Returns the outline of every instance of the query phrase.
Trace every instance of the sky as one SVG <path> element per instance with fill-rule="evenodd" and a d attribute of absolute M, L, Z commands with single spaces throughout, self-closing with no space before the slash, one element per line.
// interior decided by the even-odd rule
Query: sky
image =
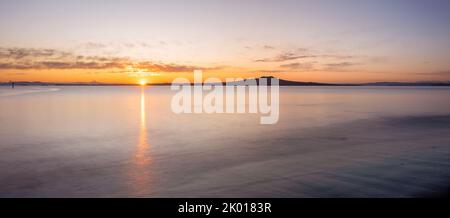
<path fill-rule="evenodd" d="M 192 77 L 192 70 L 203 70 L 204 78 L 211 77 L 225 78 L 230 77 L 247 78 L 272 75 L 284 79 L 299 81 L 330 82 L 342 83 L 349 82 L 398 81 L 450 81 L 450 0 L 327 0 L 294 1 L 282 0 L 166 0 L 162 1 L 118 0 L 0 0 L 0 82 L 15 81 L 70 82 L 136 83 L 142 79 L 150 83 L 169 82 L 178 77 Z"/>

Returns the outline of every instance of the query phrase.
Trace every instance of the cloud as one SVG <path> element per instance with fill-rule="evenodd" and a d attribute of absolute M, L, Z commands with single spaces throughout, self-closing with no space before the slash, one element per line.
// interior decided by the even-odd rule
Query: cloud
<path fill-rule="evenodd" d="M 276 48 L 273 46 L 268 45 L 264 45 L 263 48 L 263 49 L 270 50 L 272 50 Z"/>
<path fill-rule="evenodd" d="M 0 59 L 6 59 L 21 60 L 31 58 L 47 58 L 51 57 L 62 58 L 70 54 L 68 52 L 58 51 L 54 49 L 46 49 L 24 48 L 8 48 L 0 47 Z"/>
<path fill-rule="evenodd" d="M 0 70 L 5 69 L 32 69 L 37 70 L 66 69 L 82 69 L 105 70 L 118 69 L 124 72 L 130 68 L 144 71 L 159 72 L 191 72 L 194 70 L 214 70 L 224 68 L 222 67 L 207 67 L 187 65 L 183 65 L 171 63 L 165 63 L 149 61 L 138 61 L 132 60 L 126 57 L 94 56 L 79 55 L 69 52 L 52 49 L 17 48 L 0 48 Z"/>
<path fill-rule="evenodd" d="M 437 71 L 429 72 L 411 73 L 407 73 L 409 74 L 422 75 L 439 76 L 450 76 L 450 70 L 445 70 L 441 71 Z"/>
<path fill-rule="evenodd" d="M 289 71 L 277 69 L 260 69 L 258 70 L 253 70 L 244 72 L 247 73 L 268 73 L 266 74 L 273 73 L 278 73 L 291 72 Z"/>
<path fill-rule="evenodd" d="M 346 68 L 349 67 L 360 65 L 362 65 L 362 63 L 350 62 L 342 61 L 344 62 L 328 63 L 324 64 L 314 60 L 312 61 L 302 62 L 298 62 L 283 64 L 279 65 L 280 69 L 284 69 L 289 71 L 291 72 L 312 71 L 341 71 Z"/>
<path fill-rule="evenodd" d="M 302 63 L 298 62 L 294 63 L 284 64 L 280 65 L 280 68 L 291 70 L 297 70 L 295 71 L 302 70 L 313 70 L 314 68 L 314 63 L 316 63 L 315 61 L 313 62 L 308 62 Z"/>
<path fill-rule="evenodd" d="M 360 63 L 346 62 L 341 62 L 337 63 L 330 63 L 325 65 L 331 68 L 338 68 L 349 67 L 357 65 L 360 65 Z"/>
<path fill-rule="evenodd" d="M 184 65 L 180 65 L 171 63 L 169 64 L 159 63 L 155 63 L 147 61 L 144 62 L 139 62 L 135 64 L 136 67 L 140 69 L 145 69 L 146 71 L 157 72 L 191 72 L 195 70 L 201 70 L 206 71 L 211 70 L 215 70 L 223 68 L 224 67 L 211 67 L 213 68 L 196 66 Z"/>
<path fill-rule="evenodd" d="M 431 74 L 435 75 L 450 76 L 450 70 L 446 70 L 448 71 L 443 71 L 431 72 Z"/>
<path fill-rule="evenodd" d="M 89 42 L 82 45 L 82 46 L 88 49 L 102 49 L 107 47 L 108 45 L 106 44 L 94 42 Z"/>
<path fill-rule="evenodd" d="M 88 56 L 76 55 L 71 52 L 64 51 L 53 49 L 20 48 L 2 48 L 0 50 L 0 69 L 94 69 L 115 68 L 122 67 L 130 62 L 127 58 L 107 57 Z"/>
<path fill-rule="evenodd" d="M 363 65 L 363 63 L 349 62 L 343 61 L 345 62 L 340 62 L 323 64 L 321 69 L 320 70 L 340 72 L 345 71 L 349 71 L 351 67 L 356 66 Z"/>
<path fill-rule="evenodd" d="M 0 63 L 0 69 L 30 69 L 39 70 L 48 69 L 46 70 L 53 69 L 109 69 L 114 68 L 125 67 L 125 64 L 117 62 L 103 62 L 87 61 L 89 62 L 83 61 L 37 61 L 35 62 L 27 62 L 5 63 Z"/>
<path fill-rule="evenodd" d="M 316 56 L 310 55 L 300 55 L 290 52 L 284 52 L 272 58 L 258 59 L 254 61 L 257 62 L 282 62 L 292 60 L 308 58 L 312 58 Z"/>
<path fill-rule="evenodd" d="M 313 61 L 309 62 L 301 63 L 299 62 L 287 64 L 284 64 L 280 65 L 280 68 L 297 71 L 306 71 L 306 70 L 310 71 L 312 70 L 316 70 L 314 64 L 317 63 L 316 61 Z"/>
<path fill-rule="evenodd" d="M 17 72 L 15 73 L 8 73 L 7 75 L 24 76 L 29 74 L 30 73 L 22 72 Z"/>
<path fill-rule="evenodd" d="M 319 57 L 328 58 L 343 60 L 344 59 L 351 59 L 355 57 L 356 56 L 348 55 L 342 55 L 330 54 L 327 54 L 323 55 L 319 55 Z"/>

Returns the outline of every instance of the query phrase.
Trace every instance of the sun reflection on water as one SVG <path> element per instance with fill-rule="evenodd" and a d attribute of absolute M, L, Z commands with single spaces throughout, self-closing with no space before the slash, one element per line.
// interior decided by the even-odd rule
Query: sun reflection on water
<path fill-rule="evenodd" d="M 140 102 L 140 113 L 139 132 L 139 136 L 137 148 L 135 152 L 132 160 L 131 177 L 133 193 L 140 195 L 145 194 L 150 192 L 151 177 L 150 166 L 152 161 L 150 156 L 148 152 L 150 145 L 148 142 L 147 134 L 146 121 L 146 111 L 145 90 L 145 86 L 141 87 Z"/>

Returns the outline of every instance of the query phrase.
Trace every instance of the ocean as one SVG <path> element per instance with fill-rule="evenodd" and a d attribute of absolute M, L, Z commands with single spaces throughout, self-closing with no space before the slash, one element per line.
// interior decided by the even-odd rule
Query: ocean
<path fill-rule="evenodd" d="M 171 99 L 175 93 L 167 86 L 16 86 L 16 88 L 0 87 L 0 197 L 401 197 L 436 196 L 448 194 L 450 182 L 450 87 L 280 87 L 280 112 L 278 124 L 260 125 L 260 114 L 176 114 L 171 111 Z"/>

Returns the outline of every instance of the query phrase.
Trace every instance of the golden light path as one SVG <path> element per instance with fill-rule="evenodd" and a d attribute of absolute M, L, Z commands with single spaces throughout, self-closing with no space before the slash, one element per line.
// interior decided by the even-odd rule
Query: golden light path
<path fill-rule="evenodd" d="M 135 195 L 140 196 L 147 194 L 151 191 L 151 170 L 150 168 L 152 160 L 148 152 L 150 145 L 147 138 L 146 116 L 145 86 L 145 84 L 141 86 L 140 101 L 140 111 L 139 134 L 139 138 L 137 148 L 132 160 L 131 173 L 131 187 Z"/>
<path fill-rule="evenodd" d="M 136 155 L 136 160 L 139 162 L 136 162 L 142 165 L 145 164 L 149 162 L 149 159 L 147 155 L 146 156 L 146 152 L 148 149 L 149 145 L 147 139 L 146 119 L 146 115 L 145 108 L 146 110 L 145 93 L 145 87 L 141 87 L 140 104 L 140 129 L 139 140 L 138 149 Z"/>

